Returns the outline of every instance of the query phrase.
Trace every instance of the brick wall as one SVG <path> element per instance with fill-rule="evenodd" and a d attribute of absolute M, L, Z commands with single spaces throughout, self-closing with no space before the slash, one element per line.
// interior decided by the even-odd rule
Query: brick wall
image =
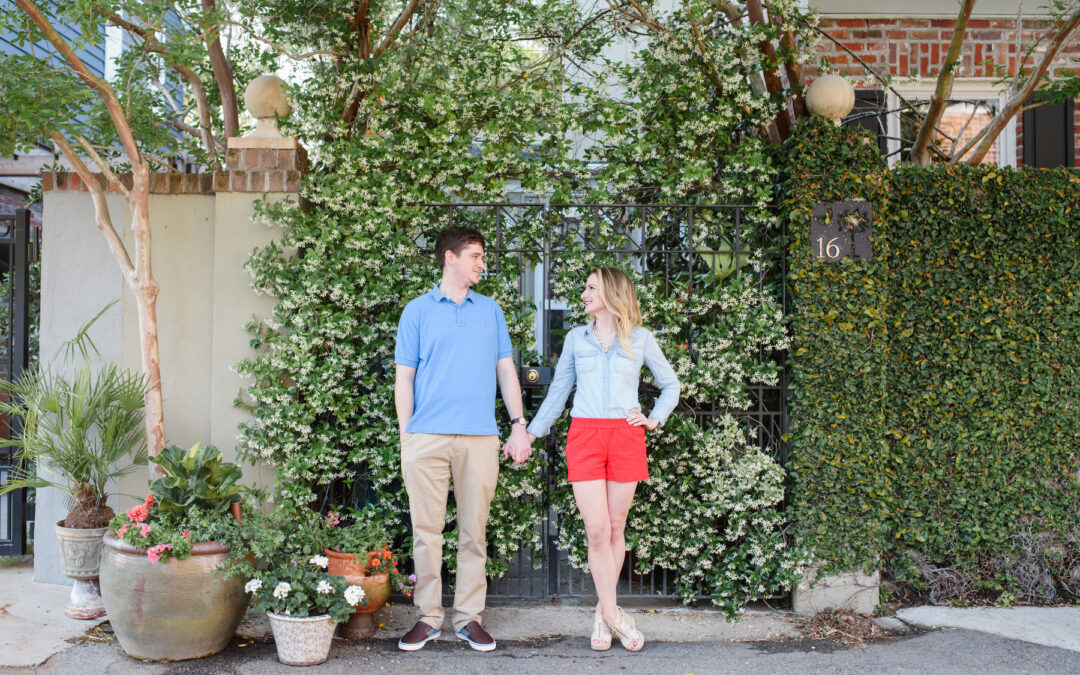
<path fill-rule="evenodd" d="M 150 191 L 154 194 L 213 194 L 219 192 L 259 193 L 266 192 L 298 192 L 301 176 L 307 169 L 306 151 L 297 145 L 296 149 L 250 148 L 232 148 L 227 151 L 226 166 L 228 170 L 202 174 L 156 173 L 151 175 Z M 42 191 L 89 191 L 77 173 L 59 173 L 43 172 L 42 177 Z M 132 183 L 131 174 L 122 174 L 118 178 L 129 189 Z M 94 174 L 95 181 L 104 186 L 107 182 L 102 174 Z M 118 191 L 110 185 L 110 191 Z"/>
<path fill-rule="evenodd" d="M 882 75 L 888 73 L 901 82 L 913 74 L 931 82 L 938 72 L 952 36 L 955 19 L 878 18 L 867 19 L 823 17 L 819 27 L 857 55 L 866 65 Z M 1017 55 L 1016 51 L 1017 25 L 1015 19 L 971 19 L 968 24 L 961 60 L 960 77 L 995 78 L 994 65 L 1015 68 Z M 864 81 L 865 68 L 839 45 L 823 37 L 818 46 L 818 54 L 823 57 L 840 73 Z M 1076 35 L 1065 47 L 1050 71 L 1051 76 L 1066 70 L 1080 74 L 1080 64 L 1072 61 L 1080 55 L 1080 35 Z M 1051 27 L 1047 20 L 1024 20 L 1020 31 L 1021 54 Z M 1080 167 L 1080 104 L 1074 109 L 1074 162 Z M 1018 117 L 1017 157 L 1022 158 L 1022 121 Z M 817 75 L 816 63 L 807 67 L 809 80 Z M 876 88 L 868 79 L 865 87 Z"/>
<path fill-rule="evenodd" d="M 27 194 L 21 191 L 5 185 L 0 185 L 0 215 L 12 215 L 19 208 L 26 208 L 26 203 Z M 41 226 L 41 203 L 37 202 L 29 205 L 31 226 Z"/>

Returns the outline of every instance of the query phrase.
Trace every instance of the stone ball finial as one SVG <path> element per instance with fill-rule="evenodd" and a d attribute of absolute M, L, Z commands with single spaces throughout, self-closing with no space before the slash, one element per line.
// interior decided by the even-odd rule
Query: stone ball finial
<path fill-rule="evenodd" d="M 245 104 L 248 110 L 258 121 L 257 128 L 249 135 L 256 137 L 281 137 L 275 122 L 275 116 L 279 118 L 287 117 L 292 112 L 292 107 L 284 90 L 285 81 L 274 75 L 263 75 L 253 79 L 246 89 L 244 95 Z"/>
<path fill-rule="evenodd" d="M 807 108 L 811 113 L 820 115 L 832 120 L 835 124 L 839 125 L 840 121 L 850 113 L 854 106 L 855 100 L 855 92 L 850 83 L 842 77 L 834 74 L 828 74 L 815 79 L 809 86 L 807 90 L 805 100 Z"/>

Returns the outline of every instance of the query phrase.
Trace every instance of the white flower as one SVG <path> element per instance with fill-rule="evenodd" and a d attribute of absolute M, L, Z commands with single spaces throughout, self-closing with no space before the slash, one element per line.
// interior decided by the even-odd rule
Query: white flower
<path fill-rule="evenodd" d="M 329 594 L 334 592 L 334 587 L 325 580 L 320 580 L 316 588 L 317 593 L 322 594 Z"/>
<path fill-rule="evenodd" d="M 320 568 L 325 569 L 328 567 L 328 558 L 324 556 L 316 555 L 308 561 Z"/>
<path fill-rule="evenodd" d="M 351 605 L 358 605 L 365 597 L 365 590 L 359 586 L 354 585 L 350 585 L 345 591 L 344 595 L 347 602 Z"/>
<path fill-rule="evenodd" d="M 275 588 L 273 592 L 273 596 L 279 599 L 283 599 L 287 597 L 289 593 L 292 589 L 290 584 L 286 582 L 280 582 Z"/>
<path fill-rule="evenodd" d="M 247 582 L 244 587 L 245 593 L 254 593 L 258 591 L 262 586 L 262 580 L 255 578 L 257 579 L 252 579 Z"/>

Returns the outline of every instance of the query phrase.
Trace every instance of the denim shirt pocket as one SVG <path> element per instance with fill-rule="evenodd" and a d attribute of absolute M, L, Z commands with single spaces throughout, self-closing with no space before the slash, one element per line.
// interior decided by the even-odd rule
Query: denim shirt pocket
<path fill-rule="evenodd" d="M 622 351 L 617 351 L 612 358 L 612 368 L 617 375 L 624 378 L 629 378 L 636 377 L 640 371 L 641 365 Z"/>
<path fill-rule="evenodd" d="M 574 351 L 574 362 L 576 371 L 579 376 L 593 372 L 596 370 L 599 358 L 598 353 L 585 349 Z"/>

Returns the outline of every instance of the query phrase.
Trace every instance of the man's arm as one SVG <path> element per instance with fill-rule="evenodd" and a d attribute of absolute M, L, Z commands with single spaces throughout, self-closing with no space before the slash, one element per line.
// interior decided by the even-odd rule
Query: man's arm
<path fill-rule="evenodd" d="M 497 360 L 497 377 L 502 398 L 512 419 L 517 419 L 523 416 L 523 407 L 521 389 L 516 368 L 511 356 Z M 504 454 L 512 458 L 516 464 L 521 464 L 529 459 L 532 450 L 530 441 L 524 425 L 514 423 L 511 427 L 510 437 L 504 448 Z"/>
<path fill-rule="evenodd" d="M 408 366 L 397 364 L 395 375 L 394 398 L 399 427 L 399 433 L 404 434 L 414 410 L 414 383 L 416 368 Z M 520 390 L 517 401 L 520 409 Z"/>

